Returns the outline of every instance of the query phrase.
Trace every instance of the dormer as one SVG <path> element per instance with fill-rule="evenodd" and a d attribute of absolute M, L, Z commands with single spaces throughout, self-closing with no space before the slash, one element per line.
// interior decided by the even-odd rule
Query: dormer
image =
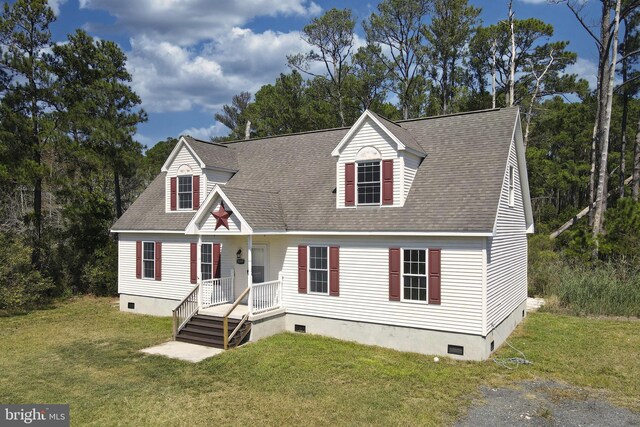
<path fill-rule="evenodd" d="M 332 151 L 332 155 L 337 158 L 336 208 L 397 207 L 403 206 L 418 168 L 426 155 L 418 142 L 408 131 L 397 124 L 366 110 Z"/>
<path fill-rule="evenodd" d="M 166 172 L 165 195 L 165 212 L 174 212 L 197 211 L 201 202 L 213 188 L 217 184 L 225 184 L 232 176 L 235 171 L 235 154 L 228 156 L 230 165 L 217 165 L 227 159 L 217 151 L 230 152 L 234 150 L 215 144 L 196 140 L 187 136 L 181 136 L 162 168 L 162 172 Z M 203 158 L 209 160 L 206 164 Z"/>

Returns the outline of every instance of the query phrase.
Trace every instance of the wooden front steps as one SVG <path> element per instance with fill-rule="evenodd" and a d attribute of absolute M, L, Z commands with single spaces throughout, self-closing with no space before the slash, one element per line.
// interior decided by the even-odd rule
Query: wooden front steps
<path fill-rule="evenodd" d="M 218 348 L 224 348 L 223 317 L 212 316 L 200 314 L 195 314 L 188 322 L 178 333 L 176 337 L 176 341 L 186 342 L 196 344 Z M 251 329 L 251 323 L 247 320 L 233 338 L 228 342 L 228 348 L 232 348 L 236 347 L 242 343 L 248 335 Z M 228 318 L 228 333 L 231 334 L 241 320 Z"/>

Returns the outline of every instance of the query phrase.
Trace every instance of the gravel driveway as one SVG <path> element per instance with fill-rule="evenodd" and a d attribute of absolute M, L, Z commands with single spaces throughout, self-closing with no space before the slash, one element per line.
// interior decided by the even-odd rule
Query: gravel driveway
<path fill-rule="evenodd" d="M 483 399 L 470 408 L 467 416 L 456 424 L 458 427 L 497 426 L 581 426 L 640 426 L 640 415 L 612 405 L 603 398 L 599 398 L 586 390 L 548 381 L 529 381 L 517 384 L 515 388 L 482 389 Z"/>

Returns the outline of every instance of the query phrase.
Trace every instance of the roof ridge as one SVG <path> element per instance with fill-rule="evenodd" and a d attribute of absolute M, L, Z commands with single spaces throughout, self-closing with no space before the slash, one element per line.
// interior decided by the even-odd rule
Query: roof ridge
<path fill-rule="evenodd" d="M 224 148 L 232 148 L 225 144 L 218 142 L 211 141 L 207 141 L 197 138 L 194 137 L 190 135 L 186 134 L 187 135 L 181 135 L 181 137 L 186 137 L 196 142 L 202 143 L 204 144 L 216 146 Z"/>
<path fill-rule="evenodd" d="M 376 112 L 372 110 L 368 110 L 371 112 L 380 118 L 381 118 L 399 127 L 401 127 L 400 125 L 393 120 Z"/>
<path fill-rule="evenodd" d="M 226 145 L 247 142 L 259 141 L 260 140 L 278 138 L 300 135 L 315 133 L 334 131 L 339 130 L 350 129 L 352 126 L 343 126 L 345 127 L 340 127 L 320 129 L 314 130 L 297 132 L 275 135 L 268 136 L 255 138 L 234 140 L 230 141 L 220 142 L 220 144 Z"/>
<path fill-rule="evenodd" d="M 519 108 L 516 106 L 511 107 L 501 107 L 470 111 L 439 115 L 407 119 L 398 120 L 396 124 L 408 122 L 435 119 L 467 115 L 483 113 L 503 110 L 514 109 Z"/>

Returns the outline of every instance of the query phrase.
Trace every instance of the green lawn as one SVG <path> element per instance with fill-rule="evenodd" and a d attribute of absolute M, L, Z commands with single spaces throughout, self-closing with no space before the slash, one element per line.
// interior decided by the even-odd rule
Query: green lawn
<path fill-rule="evenodd" d="M 463 415 L 482 384 L 493 385 L 515 384 L 522 379 L 542 378 L 553 379 L 592 389 L 588 393 L 601 395 L 618 404 L 640 412 L 640 321 L 597 320 L 540 313 L 531 315 L 510 339 L 535 364 L 510 371 L 491 363 L 456 362 L 445 358 L 436 364 L 430 357 L 359 345 L 310 335 L 282 334 L 195 364 L 140 354 L 137 350 L 170 339 L 170 319 L 120 313 L 110 299 L 83 298 L 59 304 L 56 308 L 13 317 L 0 317 L 0 403 L 70 403 L 73 425 L 198 425 L 259 424 L 350 425 L 357 424 L 400 425 L 433 425 L 450 424 Z M 516 355 L 511 351 L 503 349 L 498 356 Z"/>

